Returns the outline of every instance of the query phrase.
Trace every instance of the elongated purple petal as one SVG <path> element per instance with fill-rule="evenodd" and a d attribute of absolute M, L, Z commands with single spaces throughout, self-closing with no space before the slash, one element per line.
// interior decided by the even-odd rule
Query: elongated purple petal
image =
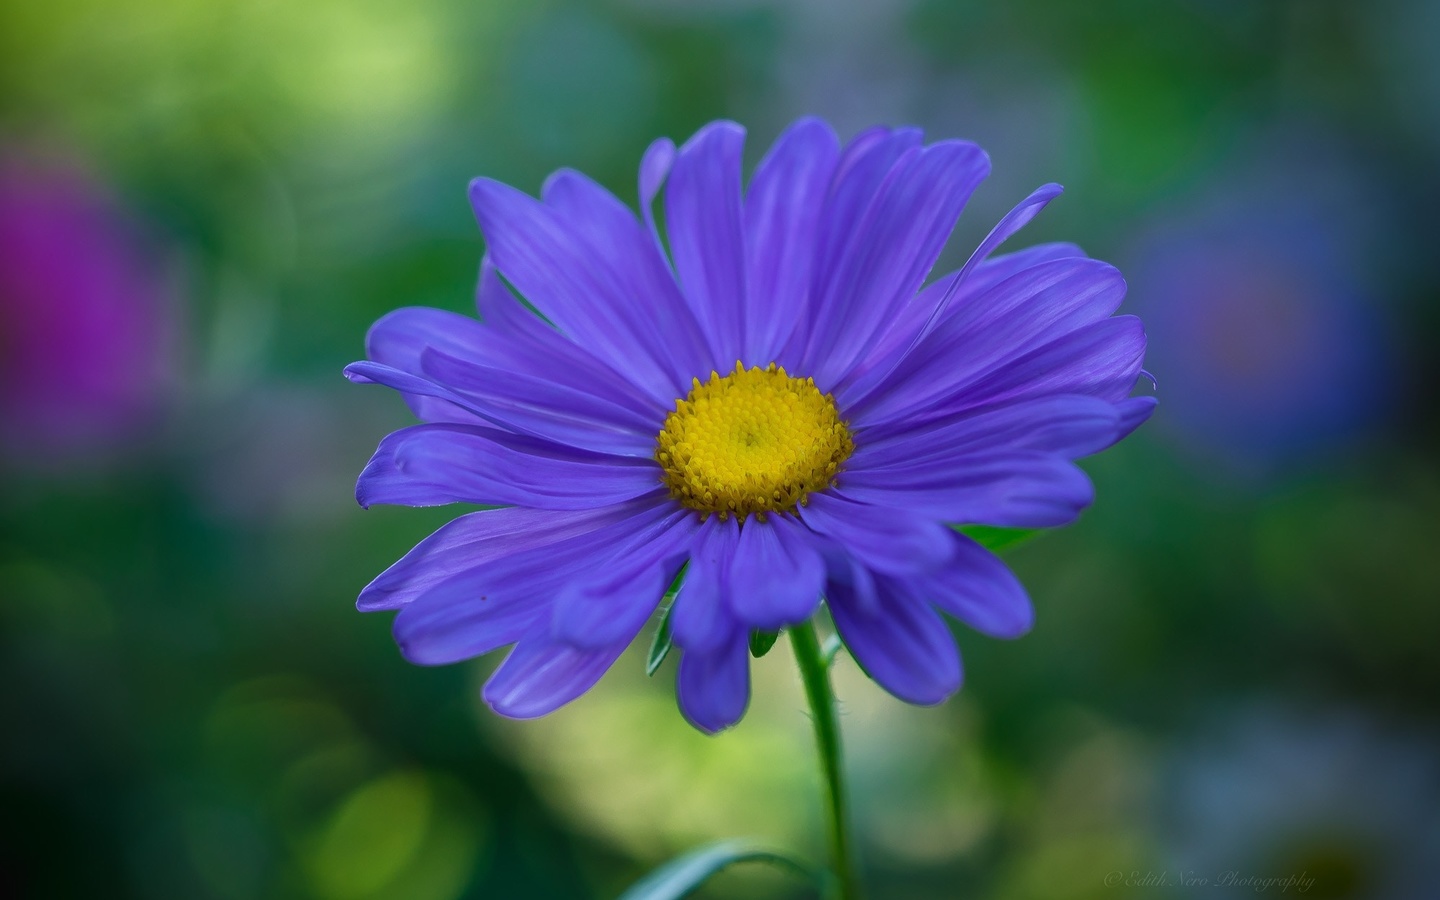
<path fill-rule="evenodd" d="M 783 133 L 757 168 L 744 201 L 748 281 L 743 359 L 749 364 L 765 365 L 774 359 L 804 313 L 813 270 L 819 226 L 828 186 L 839 159 L 839 141 L 831 128 L 821 120 L 809 118 L 799 120 Z"/>
<path fill-rule="evenodd" d="M 999 456 L 991 454 L 956 458 L 943 467 L 930 464 L 899 465 L 847 473 L 840 492 L 853 500 L 891 509 L 898 517 L 902 511 L 944 522 L 1032 528 L 1070 524 L 1093 499 L 1093 488 L 1086 474 L 1067 460 L 1049 453 L 1028 451 Z"/>
<path fill-rule="evenodd" d="M 623 652 L 630 641 L 618 642 L 614 646 L 593 650 L 582 650 L 561 642 L 548 639 L 540 632 L 524 637 L 485 685 L 481 695 L 495 712 L 513 718 L 535 718 L 549 713 L 580 696 L 597 682 Z"/>
<path fill-rule="evenodd" d="M 839 396 L 857 422 L 867 424 L 911 417 L 942 400 L 960 394 L 973 382 L 1032 351 L 1111 315 L 1123 299 L 1126 285 L 1113 266 L 1085 258 L 1069 258 L 1040 264 L 1018 273 L 952 313 L 928 338 L 920 343 L 878 389 L 862 401 L 843 390 Z"/>
<path fill-rule="evenodd" d="M 555 597 L 552 633 L 557 638 L 578 647 L 595 649 L 633 636 L 648 620 L 694 545 L 699 523 L 689 510 L 676 509 L 652 525 L 635 528 L 611 548 L 608 554 L 596 560 L 584 577 L 573 578 Z"/>
<path fill-rule="evenodd" d="M 742 357 L 747 297 L 741 175 L 741 158 L 745 134 L 741 127 L 731 122 L 715 122 L 702 129 L 679 150 L 665 193 L 667 226 L 675 268 L 691 307 L 709 339 L 716 367 L 723 370 Z"/>
<path fill-rule="evenodd" d="M 400 610 L 393 631 L 406 659 L 427 664 L 449 663 L 468 657 L 473 646 L 489 643 L 497 622 L 508 624 L 518 610 L 531 610 L 548 630 L 556 598 L 574 584 L 590 584 L 607 577 L 603 567 L 614 558 L 616 545 L 627 536 L 652 528 L 656 522 L 675 513 L 666 507 L 624 504 L 590 520 L 586 529 L 571 528 L 562 536 L 542 531 L 532 536 L 531 543 L 511 542 L 510 552 L 496 552 L 486 545 L 477 545 L 469 566 L 429 586 Z M 651 603 L 659 598 L 663 585 L 656 589 Z"/>
<path fill-rule="evenodd" d="M 697 372 L 706 371 L 715 364 L 703 331 L 678 285 L 662 251 L 628 207 L 594 181 L 573 170 L 559 170 L 547 180 L 542 194 L 545 203 L 560 213 L 590 256 L 609 261 L 627 294 L 626 301 L 647 328 L 647 341 L 652 341 L 663 354 L 662 366 L 682 386 Z M 658 398 L 667 406 L 675 397 Z"/>
<path fill-rule="evenodd" d="M 921 332 L 946 297 L 950 297 L 940 321 L 969 305 L 1000 283 L 1039 264 L 1062 259 L 1086 257 L 1081 247 L 1068 243 L 1044 244 L 985 260 L 966 273 L 962 284 L 959 270 L 937 278 L 900 309 L 894 320 L 865 358 L 835 391 L 850 404 L 864 397 L 889 375 L 918 344 Z"/>
<path fill-rule="evenodd" d="M 677 692 L 680 709 L 690 724 L 707 733 L 715 733 L 739 721 L 748 705 L 750 690 L 748 640 L 744 631 L 738 631 L 707 653 L 685 649 L 679 664 L 677 676 Z"/>
<path fill-rule="evenodd" d="M 1115 316 L 1081 328 L 998 369 L 992 374 L 968 386 L 960 398 L 936 408 L 938 412 L 990 403 L 1013 402 L 1048 394 L 1067 393 L 1089 394 L 1117 403 L 1127 398 L 1139 379 L 1146 346 L 1146 338 L 1140 320 L 1132 316 Z"/>
<path fill-rule="evenodd" d="M 972 253 L 957 275 L 957 283 L 964 284 L 968 274 L 983 262 L 1006 240 L 1030 221 L 1052 200 L 1063 192 L 1063 186 L 1051 183 L 1040 186 L 1003 217 Z M 930 323 L 921 333 L 922 338 L 945 313 L 947 304 L 954 298 L 952 294 L 942 298 L 931 317 Z"/>
<path fill-rule="evenodd" d="M 859 221 L 848 225 L 846 247 L 833 269 L 817 271 L 817 319 L 803 367 L 823 386 L 833 386 L 854 367 L 919 288 L 940 253 L 966 201 L 989 172 L 989 160 L 977 146 L 968 142 L 948 141 L 903 152 L 878 188 Z"/>
<path fill-rule="evenodd" d="M 671 613 L 671 624 L 675 640 L 681 647 L 703 653 L 711 652 L 735 630 L 730 606 L 734 560 L 739 539 L 739 527 L 733 517 L 723 521 L 713 517 L 704 522 L 692 551 L 684 582 Z"/>
<path fill-rule="evenodd" d="M 944 569 L 896 582 L 897 590 L 915 599 L 930 603 L 974 629 L 992 637 L 1009 639 L 1018 637 L 1029 631 L 1034 622 L 1034 611 L 1026 592 L 1009 568 L 989 551 L 964 535 L 955 534 L 955 553 Z"/>
<path fill-rule="evenodd" d="M 777 361 L 795 371 L 802 371 L 815 341 L 813 324 L 825 313 L 815 279 L 837 270 L 846 258 L 859 251 L 854 224 L 861 219 L 872 202 L 876 191 L 901 155 L 921 144 L 924 135 L 917 129 L 896 129 L 873 128 L 859 134 L 845 146 L 837 163 L 819 225 L 811 289 L 804 308 L 797 316 L 797 326 L 781 352 Z"/>
<path fill-rule="evenodd" d="M 800 509 L 800 517 L 809 528 L 828 538 L 867 566 L 881 572 L 904 573 L 929 570 L 942 565 L 948 558 L 951 548 L 947 530 L 940 522 L 940 516 L 929 519 L 892 506 L 870 506 L 847 489 L 844 496 L 833 492 L 810 494 L 809 505 Z"/>
<path fill-rule="evenodd" d="M 458 575 L 531 551 L 544 550 L 581 535 L 591 534 L 616 523 L 628 521 L 637 514 L 660 503 L 658 492 L 654 498 L 644 498 L 604 509 L 564 512 L 509 508 L 470 513 L 447 523 L 374 579 L 361 593 L 356 606 L 362 611 L 398 609 Z"/>
<path fill-rule="evenodd" d="M 833 581 L 827 587 L 827 601 L 837 629 L 846 646 L 869 675 L 886 690 L 901 700 L 920 705 L 932 705 L 942 702 L 959 688 L 962 678 L 959 654 L 948 627 L 929 605 L 890 587 L 887 579 L 880 579 L 875 598 L 860 598 L 849 584 Z"/>
<path fill-rule="evenodd" d="M 659 326 L 630 295 L 625 278 L 615 268 L 624 261 L 601 259 L 591 252 L 585 236 L 577 233 L 561 213 L 510 187 L 484 178 L 471 182 L 470 197 L 496 267 L 534 307 L 563 332 L 617 371 L 626 372 L 650 397 L 668 404 L 682 384 Z"/>
<path fill-rule="evenodd" d="M 1035 450 L 1055 453 L 1071 459 L 1095 453 L 1113 444 L 1124 427 L 1118 406 L 1088 395 L 1065 394 L 1023 401 L 1016 404 L 960 413 L 953 417 L 922 425 L 902 421 L 867 431 L 865 440 L 846 464 L 846 472 L 854 473 L 873 467 L 926 464 L 944 467 L 954 458 L 1022 450 Z"/>
<path fill-rule="evenodd" d="M 357 483 L 357 499 L 365 508 L 377 502 L 421 506 L 458 502 L 562 510 L 609 506 L 657 490 L 661 481 L 660 469 L 650 462 L 583 452 L 485 427 L 453 425 L 420 425 L 394 432 L 385 438 Z"/>
<path fill-rule="evenodd" d="M 660 138 L 651 143 L 644 154 L 639 168 L 638 185 L 640 205 L 649 231 L 657 248 L 662 247 L 654 216 L 653 204 L 667 178 L 674 163 L 677 151 L 674 142 L 668 138 Z"/>
<path fill-rule="evenodd" d="M 595 452 L 642 458 L 653 456 L 655 436 L 663 423 L 663 409 L 657 408 L 646 415 L 613 400 L 541 378 L 506 371 L 430 350 L 422 356 L 422 371 L 435 381 L 450 386 L 469 407 L 490 422 L 523 434 Z"/>
<path fill-rule="evenodd" d="M 747 521 L 740 532 L 730 571 L 730 607 L 737 619 L 750 628 L 773 630 L 807 620 L 818 606 L 825 575 L 825 565 L 821 554 L 805 536 L 805 527 L 788 516 L 772 514 L 763 522 L 753 518 Z"/>

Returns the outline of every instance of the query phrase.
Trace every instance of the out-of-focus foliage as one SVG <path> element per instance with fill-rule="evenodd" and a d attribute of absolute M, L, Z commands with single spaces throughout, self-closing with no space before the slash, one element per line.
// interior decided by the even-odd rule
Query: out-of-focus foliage
<path fill-rule="evenodd" d="M 32 898 L 611 898 L 648 868 L 692 844 L 742 833 L 818 855 L 823 833 L 807 723 L 785 641 L 757 662 L 753 711 L 735 731 L 707 739 L 674 711 L 672 660 L 647 679 L 640 645 L 595 692 L 544 721 L 503 722 L 480 706 L 476 687 L 492 662 L 424 670 L 399 660 L 384 617 L 353 612 L 358 588 L 454 511 L 356 508 L 350 485 L 379 437 L 408 420 L 396 398 L 342 382 L 371 320 L 401 304 L 469 310 L 482 244 L 464 200 L 465 181 L 482 173 L 533 191 L 555 167 L 577 166 L 632 201 L 638 156 L 650 139 L 730 116 L 751 128 L 750 158 L 796 115 L 820 113 L 847 135 L 872 122 L 908 122 L 984 144 L 995 162 L 941 266 L 953 266 L 1007 207 L 1046 180 L 1069 190 L 1016 241 L 1075 240 L 1131 276 L 1130 308 L 1148 318 L 1161 409 L 1140 436 L 1090 464 L 1100 500 L 1075 528 L 1010 549 L 1039 612 L 1033 634 L 1011 644 L 960 634 L 970 683 L 948 706 L 915 710 L 885 696 L 842 656 L 837 674 L 867 877 L 877 897 L 1112 898 L 1131 877 L 1314 877 L 1310 897 L 1411 898 L 1433 888 L 1440 836 L 1439 571 L 1433 557 L 1440 507 L 1435 342 L 1440 332 L 1430 210 L 1440 198 L 1440 88 L 1435 3 L 1040 1 L 611 0 L 600 2 L 54 0 L 0 6 L 0 484 L 0 894 Z M 806 897 L 797 881 L 756 866 L 721 875 L 701 897 Z M 1214 895 L 1195 880 L 1168 893 Z"/>

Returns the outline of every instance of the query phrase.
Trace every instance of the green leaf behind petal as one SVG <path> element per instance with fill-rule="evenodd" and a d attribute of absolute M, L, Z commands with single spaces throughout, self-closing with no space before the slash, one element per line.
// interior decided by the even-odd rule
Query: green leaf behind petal
<path fill-rule="evenodd" d="M 752 630 L 750 634 L 749 647 L 752 657 L 759 659 L 767 654 L 776 642 L 779 636 L 780 631 L 772 631 Z"/>
<path fill-rule="evenodd" d="M 666 592 L 661 602 L 663 609 L 661 620 L 654 635 L 647 657 L 646 672 L 648 676 L 653 676 L 667 656 L 673 642 L 670 621 L 674 600 L 679 591 L 684 579 L 685 567 L 682 567 Z"/>
<path fill-rule="evenodd" d="M 982 525 L 951 526 L 951 527 L 993 552 L 1010 549 L 1042 533 L 1043 529 L 1008 528 Z"/>

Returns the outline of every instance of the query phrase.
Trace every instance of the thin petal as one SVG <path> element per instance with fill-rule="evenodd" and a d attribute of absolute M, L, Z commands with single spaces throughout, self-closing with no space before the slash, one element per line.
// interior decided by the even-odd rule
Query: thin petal
<path fill-rule="evenodd" d="M 887 579 L 880 579 L 877 597 L 867 602 L 855 597 L 851 586 L 832 581 L 827 590 L 827 599 L 837 629 L 846 646 L 869 676 L 894 696 L 909 703 L 931 705 L 942 702 L 959 688 L 962 678 L 960 659 L 953 637 L 942 618 L 928 605 L 892 588 Z"/>
<path fill-rule="evenodd" d="M 558 510 L 593 508 L 612 505 L 655 491 L 660 485 L 660 471 L 653 463 L 583 452 L 485 427 L 452 425 L 422 425 L 399 430 L 386 437 L 360 477 L 357 487 L 357 500 L 365 507 L 378 503 L 424 506 L 461 502 Z"/>
<path fill-rule="evenodd" d="M 659 501 L 642 499 L 607 509 L 559 512 L 512 508 L 489 510 L 471 513 L 452 520 L 417 545 L 401 559 L 375 578 L 361 593 L 356 607 L 362 611 L 401 608 L 457 575 L 531 551 L 541 550 L 629 519 Z"/>
<path fill-rule="evenodd" d="M 523 638 L 486 684 L 482 693 L 484 700 L 497 713 L 513 718 L 535 718 L 549 713 L 577 698 L 594 685 L 624 651 L 630 641 L 618 642 L 613 646 L 592 650 L 578 649 L 562 642 L 547 639 L 541 632 Z"/>
<path fill-rule="evenodd" d="M 992 637 L 1008 639 L 1018 637 L 1029 631 L 1034 622 L 1034 610 L 1026 591 L 1008 567 L 992 553 L 969 538 L 955 534 L 955 554 L 944 569 L 906 580 L 899 586 L 911 596 L 930 603 L 974 629 Z"/>
<path fill-rule="evenodd" d="M 724 367 L 743 356 L 744 317 L 746 304 L 745 244 L 741 179 L 741 162 L 745 133 L 739 125 L 724 121 L 708 124 L 680 149 L 665 191 L 667 227 L 674 264 L 686 297 L 709 339 L 716 364 Z"/>
<path fill-rule="evenodd" d="M 880 572 L 903 573 L 928 570 L 943 565 L 952 549 L 947 530 L 940 522 L 940 518 L 915 515 L 913 511 L 885 505 L 869 506 L 846 487 L 848 499 L 829 491 L 810 495 L 808 504 L 800 509 L 800 517 L 810 529 L 828 538 L 868 567 Z"/>
<path fill-rule="evenodd" d="M 593 564 L 583 577 L 573 578 L 555 597 L 552 634 L 557 638 L 578 647 L 594 649 L 633 637 L 649 618 L 695 543 L 698 522 L 690 510 L 676 509 L 655 524 L 635 528 Z"/>
<path fill-rule="evenodd" d="M 872 202 L 876 191 L 901 155 L 921 144 L 923 137 L 921 130 L 873 128 L 859 134 L 846 145 L 836 166 L 826 203 L 819 222 L 818 243 L 812 271 L 817 275 L 836 271 L 845 259 L 859 251 L 856 225 Z M 793 370 L 803 370 L 807 356 L 817 339 L 810 323 L 818 321 L 826 313 L 818 291 L 813 284 L 804 309 L 797 317 L 797 326 L 777 361 Z"/>
<path fill-rule="evenodd" d="M 773 360 L 803 313 L 810 284 L 819 226 L 828 186 L 839 159 L 839 140 L 827 123 L 813 117 L 799 120 L 783 133 L 757 168 L 745 198 L 745 227 L 748 279 L 746 302 L 744 360 L 762 366 Z"/>
<path fill-rule="evenodd" d="M 548 179 L 543 190 L 544 202 L 561 214 L 586 251 L 592 258 L 608 261 L 625 290 L 628 303 L 635 309 L 650 333 L 646 340 L 657 340 L 664 353 L 661 362 L 678 384 L 687 384 L 690 377 L 713 366 L 713 359 L 700 324 L 690 309 L 661 250 L 629 208 L 593 180 L 574 170 L 559 170 Z M 672 396 L 660 398 L 665 406 L 676 398 Z"/>
<path fill-rule="evenodd" d="M 668 507 L 627 504 L 590 519 L 584 531 L 572 527 L 557 541 L 557 534 L 540 529 L 496 551 L 488 544 L 476 544 L 467 564 L 459 572 L 430 584 L 401 609 L 394 622 L 394 634 L 403 654 L 411 661 L 426 664 L 448 664 L 493 649 L 497 623 L 506 627 L 524 612 L 534 612 L 535 630 L 543 627 L 548 635 L 556 596 L 575 583 L 587 584 L 604 577 L 604 566 L 613 559 L 617 543 L 627 536 L 646 530 L 670 512 Z M 565 515 L 546 512 L 547 519 Z M 663 585 L 654 592 L 658 601 Z"/>
<path fill-rule="evenodd" d="M 735 630 L 730 609 L 733 565 L 740 529 L 733 517 L 723 520 L 711 516 L 702 526 L 691 554 L 684 582 L 671 613 L 671 625 L 676 642 L 685 649 L 704 653 L 712 651 Z"/>
<path fill-rule="evenodd" d="M 434 381 L 449 386 L 469 407 L 490 422 L 524 434 L 594 452 L 644 458 L 653 456 L 655 436 L 663 423 L 663 408 L 643 414 L 624 404 L 546 379 L 483 365 L 428 349 L 422 357 L 422 371 Z"/>
<path fill-rule="evenodd" d="M 1093 487 L 1084 472 L 1067 460 L 1049 453 L 1030 451 L 999 456 L 991 454 L 957 458 L 942 468 L 929 464 L 883 467 L 845 474 L 840 492 L 855 501 L 894 509 L 897 516 L 904 512 L 945 522 L 1031 528 L 1060 526 L 1072 522 L 1093 500 Z"/>
<path fill-rule="evenodd" d="M 638 185 L 640 204 L 649 231 L 657 248 L 661 246 L 659 234 L 654 217 L 653 204 L 667 178 L 676 157 L 676 146 L 670 138 L 661 138 L 654 141 L 645 151 L 639 168 Z"/>
<path fill-rule="evenodd" d="M 741 530 L 731 566 L 729 603 L 734 615 L 749 628 L 773 630 L 807 620 L 818 606 L 825 575 L 825 563 L 820 553 L 804 535 L 804 527 L 786 515 L 772 515 L 764 522 L 750 518 Z"/>
<path fill-rule="evenodd" d="M 848 473 L 876 467 L 928 464 L 942 467 L 958 457 L 1034 449 L 1058 454 L 1072 459 L 1095 453 L 1114 444 L 1123 428 L 1118 406 L 1088 395 L 1056 395 L 978 411 L 968 411 L 940 421 L 917 426 L 903 421 L 865 431 L 865 439 L 845 465 Z"/>
<path fill-rule="evenodd" d="M 1063 192 L 1063 187 L 1057 184 L 1051 183 L 1040 186 L 1003 217 L 979 245 L 958 273 L 956 281 L 959 285 L 965 282 L 968 274 L 988 258 L 1007 239 L 1026 225 L 1051 201 Z M 945 313 L 948 302 L 953 298 L 953 294 L 942 298 L 931 317 L 931 324 L 921 331 L 922 338 Z"/>
<path fill-rule="evenodd" d="M 868 424 L 909 417 L 947 397 L 960 393 L 971 383 L 1031 351 L 1112 315 L 1125 295 L 1125 281 L 1111 265 L 1085 258 L 1068 258 L 1032 266 L 957 309 L 927 339 L 921 342 L 875 392 L 862 401 L 843 390 L 839 398 L 858 422 Z"/>
<path fill-rule="evenodd" d="M 685 649 L 679 664 L 677 676 L 677 692 L 680 708 L 686 719 L 697 728 L 707 733 L 715 733 L 738 722 L 748 706 L 750 691 L 748 640 L 744 632 L 738 632 L 708 653 Z"/>
<path fill-rule="evenodd" d="M 817 271 L 818 315 L 804 367 L 821 385 L 832 386 L 851 370 L 919 288 L 935 262 L 971 193 L 989 173 L 989 160 L 976 144 L 950 140 L 903 153 L 878 187 L 859 221 L 850 225 L 846 249 L 832 269 Z"/>
<path fill-rule="evenodd" d="M 945 308 L 943 319 L 968 306 L 1000 283 L 1039 264 L 1061 259 L 1086 257 L 1084 251 L 1073 243 L 1048 243 L 985 260 L 967 273 L 962 284 L 958 270 L 934 280 L 900 310 L 895 320 L 851 377 L 836 390 L 836 395 L 851 403 L 863 397 L 888 375 L 917 344 L 922 330 L 945 296 L 953 294 Z"/>
<path fill-rule="evenodd" d="M 561 213 L 506 185 L 484 178 L 472 181 L 469 194 L 495 266 L 537 310 L 572 339 L 615 370 L 627 373 L 649 396 L 665 404 L 675 397 L 680 384 L 661 329 L 629 293 L 624 278 L 616 271 L 617 260 L 603 259 L 588 251 L 586 236 L 577 233 Z"/>

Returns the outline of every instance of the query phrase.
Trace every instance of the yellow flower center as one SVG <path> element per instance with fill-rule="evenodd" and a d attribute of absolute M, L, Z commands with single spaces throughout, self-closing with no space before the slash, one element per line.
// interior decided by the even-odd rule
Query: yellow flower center
<path fill-rule="evenodd" d="M 705 384 L 696 378 L 687 397 L 678 401 L 657 437 L 656 458 L 664 470 L 664 481 L 675 500 L 702 513 L 763 517 L 767 511 L 791 511 L 804 504 L 809 493 L 829 487 L 854 448 L 849 429 L 841 419 L 832 396 L 820 392 L 811 379 L 794 378 L 775 365 L 745 369 L 738 361 L 734 370 L 722 376 L 714 372 Z"/>

